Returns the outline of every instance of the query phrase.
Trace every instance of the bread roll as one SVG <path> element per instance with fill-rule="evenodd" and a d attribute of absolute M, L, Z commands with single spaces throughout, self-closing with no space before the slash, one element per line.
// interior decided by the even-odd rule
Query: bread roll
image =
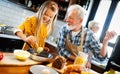
<path fill-rule="evenodd" d="M 64 72 L 68 73 L 72 72 L 76 72 L 80 74 L 83 69 L 84 71 L 85 67 L 81 65 L 77 65 L 73 64 L 75 65 L 68 65 L 64 70 Z"/>
<path fill-rule="evenodd" d="M 70 74 L 79 74 L 81 73 L 74 72 L 70 72 Z"/>
<path fill-rule="evenodd" d="M 43 69 L 42 72 L 42 74 L 51 74 L 49 70 L 47 69 Z"/>

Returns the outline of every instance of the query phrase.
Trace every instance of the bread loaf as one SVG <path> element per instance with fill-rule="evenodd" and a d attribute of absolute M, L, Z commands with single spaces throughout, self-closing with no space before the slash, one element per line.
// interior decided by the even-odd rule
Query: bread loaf
<path fill-rule="evenodd" d="M 65 58 L 61 56 L 57 56 L 53 62 L 52 65 L 52 67 L 59 69 L 62 69 L 64 67 L 66 60 Z"/>

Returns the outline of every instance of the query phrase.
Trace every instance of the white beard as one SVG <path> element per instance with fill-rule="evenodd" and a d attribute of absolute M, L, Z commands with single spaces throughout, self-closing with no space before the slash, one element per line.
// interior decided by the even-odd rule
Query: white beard
<path fill-rule="evenodd" d="M 67 25 L 67 29 L 69 30 L 73 30 L 78 27 L 76 26 L 71 26 Z"/>

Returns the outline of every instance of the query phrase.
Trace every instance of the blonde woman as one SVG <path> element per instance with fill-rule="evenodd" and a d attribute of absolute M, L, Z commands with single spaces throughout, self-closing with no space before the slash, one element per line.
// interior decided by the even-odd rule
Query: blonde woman
<path fill-rule="evenodd" d="M 22 24 L 17 27 L 19 28 L 14 31 L 15 35 L 16 35 L 22 39 L 24 41 L 28 43 L 33 47 L 31 48 L 37 49 L 39 47 L 43 47 L 43 49 L 45 45 L 45 41 L 47 37 L 51 34 L 52 34 L 52 33 L 54 29 L 54 24 L 57 18 L 58 10 L 58 6 L 56 2 L 52 1 L 47 1 L 43 3 L 40 8 L 36 14 L 32 16 L 27 18 Z M 30 47 L 25 43 L 22 49 L 25 50 L 26 50 Z"/>

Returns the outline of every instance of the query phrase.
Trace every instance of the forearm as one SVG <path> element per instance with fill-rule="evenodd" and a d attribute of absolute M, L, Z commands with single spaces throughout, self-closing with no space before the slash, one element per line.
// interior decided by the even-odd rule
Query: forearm
<path fill-rule="evenodd" d="M 16 35 L 21 38 L 21 39 L 25 41 L 26 37 L 23 33 L 24 32 L 19 31 L 14 34 Z"/>
<path fill-rule="evenodd" d="M 102 47 L 100 53 L 103 58 L 104 56 L 105 58 L 107 51 L 108 40 L 104 39 L 103 42 Z"/>
<path fill-rule="evenodd" d="M 113 39 L 116 34 L 116 32 L 114 31 L 110 31 L 112 32 L 106 32 L 106 34 L 103 41 L 103 45 L 100 53 L 101 55 L 101 56 L 105 57 L 106 55 L 107 50 L 108 40 L 112 39 L 112 37 Z"/>
<path fill-rule="evenodd" d="M 88 53 L 87 61 L 91 63 L 92 58 L 93 54 L 91 51 Z"/>

